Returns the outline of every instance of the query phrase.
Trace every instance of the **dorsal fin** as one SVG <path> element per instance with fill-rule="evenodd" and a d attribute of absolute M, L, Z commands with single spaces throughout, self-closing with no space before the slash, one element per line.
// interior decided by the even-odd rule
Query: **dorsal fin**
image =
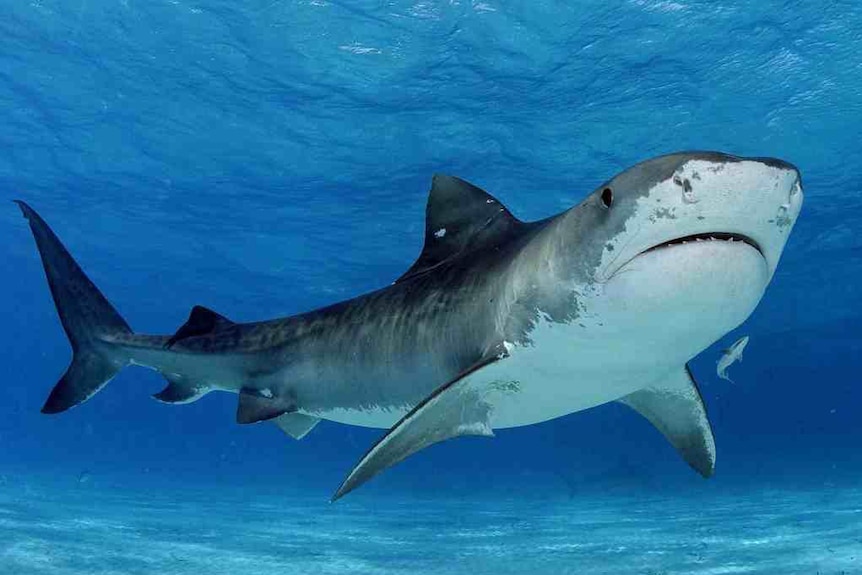
<path fill-rule="evenodd" d="M 169 348 L 183 339 L 205 335 L 213 332 L 218 329 L 234 325 L 229 319 L 203 306 L 197 305 L 192 308 L 188 319 L 175 333 L 166 343 L 164 347 Z"/>
<path fill-rule="evenodd" d="M 417 260 L 395 283 L 430 269 L 452 257 L 465 251 L 485 246 L 505 236 L 520 224 L 502 203 L 482 189 L 456 177 L 438 174 L 433 177 L 432 187 L 427 202 L 424 248 Z"/>

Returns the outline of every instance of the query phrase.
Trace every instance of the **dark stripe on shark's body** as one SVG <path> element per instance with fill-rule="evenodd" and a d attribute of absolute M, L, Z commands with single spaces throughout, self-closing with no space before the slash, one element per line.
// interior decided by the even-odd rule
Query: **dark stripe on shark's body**
<path fill-rule="evenodd" d="M 426 209 L 425 246 L 415 263 L 389 287 L 307 313 L 263 322 L 238 323 L 202 306 L 195 306 L 185 324 L 170 336 L 136 335 L 74 261 L 44 221 L 24 202 L 18 202 L 33 231 L 55 303 L 73 348 L 72 365 L 53 390 L 43 411 L 55 414 L 87 400 L 127 364 L 143 365 L 160 371 L 169 383 L 155 398 L 167 403 L 188 403 L 215 389 L 239 393 L 237 422 L 271 421 L 293 437 L 301 438 L 322 418 L 348 417 L 350 421 L 390 421 L 391 429 L 360 461 L 335 494 L 336 499 L 388 467 L 432 443 L 467 434 L 489 435 L 507 394 L 542 399 L 540 380 L 526 388 L 507 374 L 543 343 L 539 325 L 559 326 L 555 333 L 567 333 L 591 319 L 584 290 L 599 294 L 615 271 L 642 257 L 655 257 L 649 246 L 678 250 L 682 239 L 710 233 L 729 238 L 744 237 L 769 262 L 778 262 L 774 247 L 738 231 L 694 227 L 636 248 L 630 222 L 652 190 L 661 190 L 666 203 L 657 217 L 669 218 L 668 201 L 676 197 L 676 175 L 693 161 L 715 166 L 715 172 L 750 160 L 709 152 L 665 156 L 639 164 L 605 183 L 576 207 L 542 221 L 527 223 L 517 220 L 495 197 L 457 178 L 436 175 Z M 693 468 L 706 477 L 714 473 L 715 446 L 701 395 L 684 363 L 668 373 L 631 386 L 601 402 L 618 400 L 640 413 L 660 430 Z M 799 173 L 781 160 L 751 162 L 754 171 L 783 170 Z M 527 422 L 545 419 L 540 408 Z M 574 380 L 571 386 L 591 386 L 595 382 Z M 620 248 L 630 251 L 617 263 Z M 502 426 L 526 424 L 517 419 Z M 690 181 L 684 192 L 693 193 Z"/>

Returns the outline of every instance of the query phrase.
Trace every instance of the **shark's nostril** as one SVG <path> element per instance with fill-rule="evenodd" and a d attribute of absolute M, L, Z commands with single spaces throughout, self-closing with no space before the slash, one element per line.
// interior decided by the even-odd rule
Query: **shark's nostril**
<path fill-rule="evenodd" d="M 801 187 L 799 179 L 797 178 L 793 185 L 791 186 L 789 195 L 791 199 L 795 196 L 801 192 Z"/>

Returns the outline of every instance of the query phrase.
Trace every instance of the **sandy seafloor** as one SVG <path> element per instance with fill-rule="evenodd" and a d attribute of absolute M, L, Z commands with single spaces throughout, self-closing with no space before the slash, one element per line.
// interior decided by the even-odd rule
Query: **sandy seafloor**
<path fill-rule="evenodd" d="M 740 489 L 724 493 L 586 495 L 556 499 L 394 498 L 349 498 L 331 505 L 322 497 L 287 497 L 267 494 L 105 489 L 85 482 L 71 489 L 6 483 L 0 496 L 0 574 L 273 574 L 296 573 L 331 574 L 353 573 L 374 574 L 418 573 L 459 574 L 541 573 L 726 574 L 862 574 L 862 489 L 844 486 L 806 490 Z"/>

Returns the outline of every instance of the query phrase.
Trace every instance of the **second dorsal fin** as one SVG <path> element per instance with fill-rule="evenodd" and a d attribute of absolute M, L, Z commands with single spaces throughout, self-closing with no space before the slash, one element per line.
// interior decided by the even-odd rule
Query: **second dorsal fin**
<path fill-rule="evenodd" d="M 174 334 L 166 343 L 165 347 L 169 348 L 179 341 L 188 338 L 206 335 L 215 331 L 219 328 L 227 327 L 235 324 L 227 318 L 203 306 L 195 305 L 191 311 L 188 319 Z"/>
<path fill-rule="evenodd" d="M 520 224 L 504 205 L 485 191 L 457 177 L 438 174 L 434 176 L 427 204 L 424 247 L 418 259 L 396 282 L 397 283 L 430 269 L 452 257 L 467 250 L 484 246 L 505 236 Z"/>

